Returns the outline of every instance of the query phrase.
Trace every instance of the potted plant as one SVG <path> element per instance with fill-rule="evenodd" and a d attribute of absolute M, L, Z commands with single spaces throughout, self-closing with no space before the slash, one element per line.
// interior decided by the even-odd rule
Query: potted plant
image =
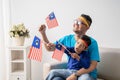
<path fill-rule="evenodd" d="M 13 25 L 10 29 L 9 34 L 12 39 L 13 37 L 13 44 L 20 46 L 23 46 L 24 44 L 24 42 L 25 38 L 29 38 L 30 36 L 29 34 L 29 30 L 25 28 L 25 27 L 23 23 L 17 25 Z"/>

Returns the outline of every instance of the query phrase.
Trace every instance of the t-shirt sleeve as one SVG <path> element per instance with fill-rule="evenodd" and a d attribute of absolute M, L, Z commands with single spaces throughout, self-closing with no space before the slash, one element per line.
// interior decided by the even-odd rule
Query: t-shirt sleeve
<path fill-rule="evenodd" d="M 98 47 L 98 45 L 96 41 L 94 40 L 92 40 L 92 44 L 89 46 L 88 50 L 90 54 L 90 59 L 96 61 L 98 61 L 99 63 L 100 59 Z"/>

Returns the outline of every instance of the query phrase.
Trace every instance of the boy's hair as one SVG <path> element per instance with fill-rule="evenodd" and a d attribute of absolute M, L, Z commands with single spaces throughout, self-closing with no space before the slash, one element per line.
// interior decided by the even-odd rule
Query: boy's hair
<path fill-rule="evenodd" d="M 88 46 L 91 44 L 91 40 L 89 36 L 85 35 L 82 35 L 80 38 L 85 41 Z"/>
<path fill-rule="evenodd" d="M 92 21 L 91 17 L 90 16 L 85 14 L 81 14 L 81 17 L 84 17 L 89 23 L 89 27 L 91 25 Z"/>

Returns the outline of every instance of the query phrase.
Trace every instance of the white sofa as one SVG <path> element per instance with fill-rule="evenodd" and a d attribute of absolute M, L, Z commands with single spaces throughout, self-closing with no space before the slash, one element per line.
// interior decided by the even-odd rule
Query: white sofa
<path fill-rule="evenodd" d="M 120 49 L 116 48 L 118 49 L 114 48 L 103 48 L 101 47 L 99 48 L 101 61 L 99 62 L 97 67 L 98 71 L 98 78 L 101 78 L 97 80 L 120 80 Z M 44 80 L 50 70 L 52 69 L 59 68 L 66 68 L 66 62 L 61 62 L 59 63 L 44 63 L 43 66 L 43 76 Z"/>

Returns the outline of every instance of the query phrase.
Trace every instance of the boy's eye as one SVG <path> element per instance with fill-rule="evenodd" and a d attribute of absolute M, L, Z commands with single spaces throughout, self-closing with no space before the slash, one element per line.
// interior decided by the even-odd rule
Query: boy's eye
<path fill-rule="evenodd" d="M 77 44 L 80 44 L 80 42 L 77 42 Z"/>

